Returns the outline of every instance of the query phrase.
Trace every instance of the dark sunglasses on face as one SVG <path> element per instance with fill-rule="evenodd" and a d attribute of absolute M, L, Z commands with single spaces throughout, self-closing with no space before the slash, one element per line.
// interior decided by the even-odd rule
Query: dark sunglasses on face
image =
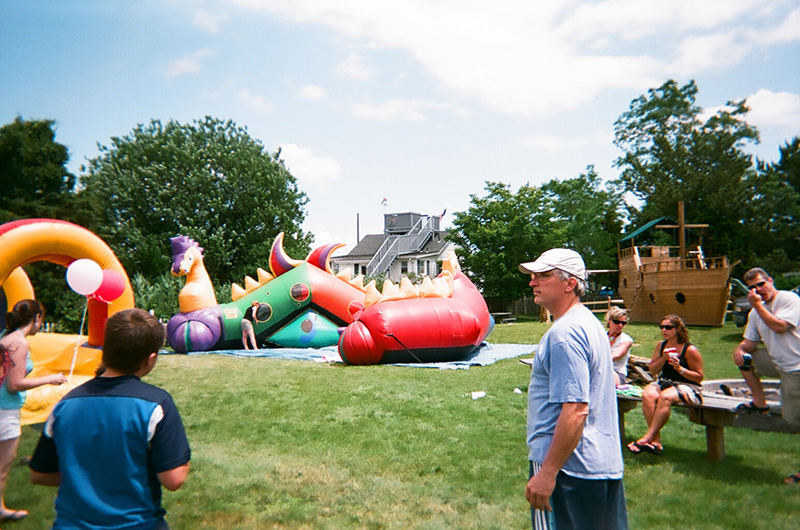
<path fill-rule="evenodd" d="M 612 319 L 611 321 L 614 323 L 618 325 L 624 326 L 628 323 L 627 321 Z"/>
<path fill-rule="evenodd" d="M 660 325 L 660 328 L 663 330 L 672 330 L 676 327 L 673 325 Z"/>
<path fill-rule="evenodd" d="M 763 287 L 767 282 L 762 280 L 762 281 L 756 283 L 752 285 L 747 286 L 749 290 L 751 290 Z"/>

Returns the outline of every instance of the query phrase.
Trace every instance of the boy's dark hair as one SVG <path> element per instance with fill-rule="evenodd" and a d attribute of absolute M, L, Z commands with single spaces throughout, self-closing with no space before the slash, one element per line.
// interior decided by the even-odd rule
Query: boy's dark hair
<path fill-rule="evenodd" d="M 102 365 L 125 374 L 132 374 L 138 371 L 151 353 L 157 352 L 164 344 L 165 332 L 164 327 L 155 316 L 141 309 L 129 309 L 118 312 L 107 319 L 102 358 Z"/>

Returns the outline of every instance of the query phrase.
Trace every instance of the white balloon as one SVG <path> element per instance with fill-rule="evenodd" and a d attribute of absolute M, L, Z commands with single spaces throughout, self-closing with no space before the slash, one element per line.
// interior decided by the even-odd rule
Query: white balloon
<path fill-rule="evenodd" d="M 86 296 L 94 293 L 100 286 L 103 280 L 103 274 L 100 265 L 89 259 L 78 259 L 70 264 L 67 269 L 66 278 L 67 282 L 71 289 L 80 294 Z"/>

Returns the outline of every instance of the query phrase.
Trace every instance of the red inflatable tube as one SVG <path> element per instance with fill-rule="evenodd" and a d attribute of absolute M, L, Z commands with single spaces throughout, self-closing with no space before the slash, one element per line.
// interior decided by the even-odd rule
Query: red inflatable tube
<path fill-rule="evenodd" d="M 360 365 L 406 362 L 444 362 L 462 359 L 482 343 L 492 329 L 492 321 L 484 299 L 465 274 L 458 272 L 455 279 L 452 298 L 417 298 L 376 303 L 357 316 L 356 321 L 346 328 L 339 341 L 339 351 L 343 360 L 349 364 Z"/>
<path fill-rule="evenodd" d="M 315 266 L 308 266 L 308 280 L 310 284 L 313 304 L 323 315 L 336 322 L 349 323 L 353 321 L 353 316 L 364 309 L 364 293 L 352 285 Z"/>

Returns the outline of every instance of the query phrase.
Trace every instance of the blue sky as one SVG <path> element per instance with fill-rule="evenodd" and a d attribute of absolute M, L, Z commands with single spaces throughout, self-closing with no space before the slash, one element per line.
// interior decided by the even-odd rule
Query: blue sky
<path fill-rule="evenodd" d="M 746 149 L 763 160 L 776 160 L 779 146 L 800 134 L 800 0 L 692 0 L 520 1 L 416 0 L 393 2 L 363 0 L 95 1 L 1 0 L 0 5 L 0 124 L 16 118 L 56 120 L 57 140 L 69 148 L 73 173 L 98 154 L 97 147 L 153 119 L 189 122 L 207 115 L 236 122 L 273 153 L 280 145 L 285 161 L 309 199 L 305 229 L 315 234 L 316 243 L 355 243 L 357 215 L 361 235 L 382 232 L 383 213 L 411 211 L 435 215 L 447 210 L 443 225 L 448 226 L 453 212 L 468 209 L 470 194 L 483 195 L 486 180 L 522 185 L 576 177 L 591 163 L 604 180 L 616 178 L 613 124 L 635 98 L 673 78 L 682 85 L 694 78 L 699 88 L 698 103 L 709 111 L 745 97 L 752 109 L 747 121 L 760 129 L 762 142 Z"/>

